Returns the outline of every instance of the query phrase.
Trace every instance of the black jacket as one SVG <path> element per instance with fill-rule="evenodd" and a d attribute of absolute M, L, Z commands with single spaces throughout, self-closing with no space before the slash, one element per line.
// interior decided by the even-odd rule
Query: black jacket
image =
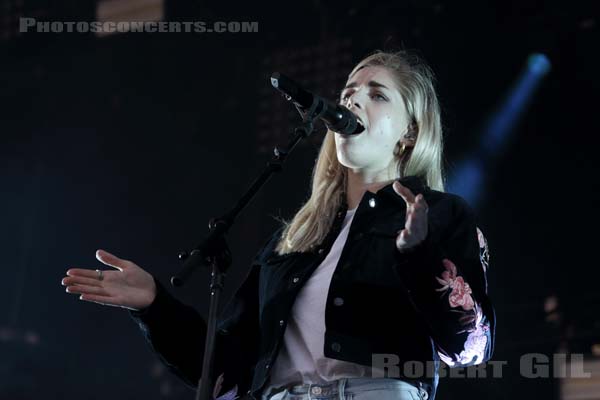
<path fill-rule="evenodd" d="M 394 191 L 391 184 L 376 193 L 366 192 L 357 209 L 344 247 L 329 288 L 325 313 L 326 328 L 324 353 L 326 357 L 372 366 L 373 354 L 392 354 L 400 360 L 399 373 L 403 374 L 405 362 L 418 362 L 434 366 L 436 374 L 425 368 L 424 376 L 409 377 L 423 384 L 433 399 L 437 382 L 437 369 L 441 359 L 452 366 L 465 366 L 484 362 L 491 356 L 494 338 L 494 312 L 487 295 L 486 271 L 488 263 L 487 244 L 476 223 L 474 214 L 463 199 L 455 195 L 431 190 L 418 177 L 407 177 L 399 180 L 415 194 L 422 193 L 428 205 L 428 234 L 425 241 L 408 253 L 400 253 L 395 246 L 396 237 L 405 224 L 406 203 Z M 277 255 L 273 250 L 282 230 L 276 232 L 254 259 L 246 279 L 225 309 L 218 326 L 215 376 L 224 373 L 224 389 L 236 386 L 250 398 L 261 396 L 284 335 L 289 315 L 297 294 L 312 273 L 324 259 L 340 231 L 346 209 L 344 205 L 339 211 L 327 239 L 312 252 Z M 194 309 L 179 302 L 157 281 L 158 293 L 154 302 L 145 310 L 129 312 L 142 329 L 151 346 L 171 370 L 194 388 L 200 376 L 206 323 Z"/>

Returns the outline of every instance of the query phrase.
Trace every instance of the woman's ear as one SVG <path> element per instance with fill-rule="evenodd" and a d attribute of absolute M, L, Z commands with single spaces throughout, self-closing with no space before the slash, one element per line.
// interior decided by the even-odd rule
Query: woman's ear
<path fill-rule="evenodd" d="M 419 129 L 418 126 L 417 122 L 413 119 L 412 119 L 408 126 L 407 131 L 407 133 L 414 135 L 415 139 L 418 134 Z"/>
<path fill-rule="evenodd" d="M 402 136 L 401 142 L 407 146 L 408 147 L 414 147 L 418 134 L 418 128 L 416 123 L 412 122 L 407 128 L 407 132 Z"/>

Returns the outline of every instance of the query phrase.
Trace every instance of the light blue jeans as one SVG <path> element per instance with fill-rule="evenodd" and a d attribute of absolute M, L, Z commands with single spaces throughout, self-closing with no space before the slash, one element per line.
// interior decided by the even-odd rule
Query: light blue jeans
<path fill-rule="evenodd" d="M 429 397 L 427 393 L 423 388 L 419 388 L 411 384 L 397 379 L 383 378 L 343 378 L 324 384 L 302 384 L 285 387 L 275 388 L 267 388 L 262 396 L 262 400 L 393 400 L 425 400 Z"/>

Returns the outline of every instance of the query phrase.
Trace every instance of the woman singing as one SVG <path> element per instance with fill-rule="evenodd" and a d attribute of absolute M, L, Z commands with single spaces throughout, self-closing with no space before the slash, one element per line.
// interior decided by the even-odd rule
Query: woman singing
<path fill-rule="evenodd" d="M 245 280 L 219 319 L 215 361 L 216 395 L 222 388 L 230 399 L 236 392 L 255 399 L 431 399 L 435 396 L 440 360 L 452 367 L 479 364 L 490 358 L 494 339 L 494 312 L 487 295 L 486 271 L 489 257 L 485 238 L 476 225 L 475 215 L 462 198 L 444 192 L 442 168 L 442 133 L 439 107 L 430 69 L 415 57 L 404 52 L 392 53 L 378 52 L 362 60 L 350 74 L 339 100 L 357 116 L 365 130 L 351 137 L 329 132 L 324 139 L 314 170 L 311 196 L 289 222 L 283 225 L 257 254 Z M 189 385 L 195 388 L 200 377 L 206 324 L 202 317 L 192 308 L 176 300 L 154 277 L 132 262 L 99 250 L 96 258 L 117 270 L 70 269 L 62 282 L 70 293 L 80 294 L 82 300 L 127 308 L 162 361 Z"/>

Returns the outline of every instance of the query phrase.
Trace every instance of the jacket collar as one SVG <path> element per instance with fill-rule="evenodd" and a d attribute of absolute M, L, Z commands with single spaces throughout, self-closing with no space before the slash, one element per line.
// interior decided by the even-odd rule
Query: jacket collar
<path fill-rule="evenodd" d="M 407 176 L 397 180 L 412 191 L 415 196 L 420 193 L 423 193 L 430 190 L 424 179 L 418 176 Z M 368 191 L 365 194 L 367 201 L 371 198 L 381 196 L 389 199 L 393 202 L 397 203 L 402 206 L 406 205 L 404 199 L 396 193 L 393 187 L 393 182 L 381 188 L 376 194 Z M 345 198 L 338 210 L 335 221 L 340 222 L 344 217 L 348 208 Z"/>

